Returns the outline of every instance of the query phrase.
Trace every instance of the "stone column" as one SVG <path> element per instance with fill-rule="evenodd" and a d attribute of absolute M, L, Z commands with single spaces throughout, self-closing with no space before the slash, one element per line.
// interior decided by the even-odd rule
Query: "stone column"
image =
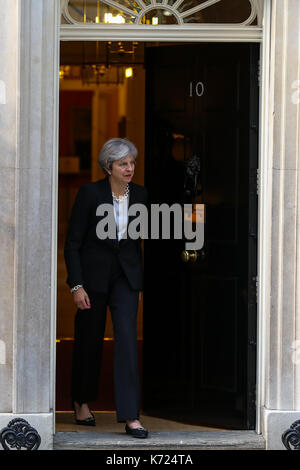
<path fill-rule="evenodd" d="M 56 236 L 52 231 L 56 210 L 55 194 L 52 190 L 56 182 L 57 132 L 57 108 L 54 103 L 58 95 L 59 2 L 51 0 L 0 0 L 1 10 L 0 24 L 1 56 L 0 78 L 6 89 L 5 104 L 0 104 L 1 133 L 0 202 L 1 223 L 0 234 L 0 252 L 1 272 L 0 293 L 1 297 L 0 310 L 0 345 L 0 429 L 7 425 L 10 420 L 17 417 L 25 418 L 42 437 L 41 449 L 51 448 L 53 440 L 54 379 L 55 311 L 56 274 L 52 254 L 55 250 Z"/>
<path fill-rule="evenodd" d="M 17 145 L 17 82 L 18 60 L 18 0 L 0 0 L 1 13 L 0 19 L 0 142 L 0 256 L 0 263 L 1 267 L 0 274 L 0 361 L 0 413 L 11 413 L 13 406 L 13 371 L 14 353 L 13 349 L 14 285 L 16 214 L 15 202 L 17 157 L 16 153 Z"/>
<path fill-rule="evenodd" d="M 269 172 L 272 176 L 272 208 L 270 236 L 271 249 L 270 272 L 270 308 L 268 312 L 262 312 L 266 315 L 265 362 L 265 393 L 263 411 L 263 429 L 267 442 L 267 449 L 284 449 L 280 437 L 293 421 L 300 418 L 300 285 L 299 281 L 300 267 L 299 223 L 300 217 L 299 139 L 300 93 L 300 0 L 272 0 L 270 92 L 270 159 Z"/>

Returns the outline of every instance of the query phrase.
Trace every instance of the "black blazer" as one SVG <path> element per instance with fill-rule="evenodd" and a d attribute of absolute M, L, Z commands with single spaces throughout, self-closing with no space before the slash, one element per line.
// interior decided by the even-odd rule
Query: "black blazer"
<path fill-rule="evenodd" d="M 135 290 L 143 290 L 143 263 L 141 245 L 141 238 L 134 240 L 129 237 L 127 231 L 127 238 L 118 241 L 116 228 L 116 239 L 99 239 L 96 233 L 96 227 L 98 223 L 104 216 L 97 216 L 96 211 L 98 206 L 103 203 L 113 204 L 112 193 L 108 177 L 94 182 L 84 184 L 79 190 L 75 199 L 70 218 L 65 245 L 64 253 L 68 276 L 66 281 L 70 287 L 80 284 L 93 291 L 106 293 L 108 289 L 109 278 L 113 257 L 117 255 L 131 288 Z M 129 207 L 135 203 L 141 203 L 147 205 L 148 195 L 146 188 L 130 181 L 129 186 Z M 136 217 L 129 215 L 128 224 Z"/>

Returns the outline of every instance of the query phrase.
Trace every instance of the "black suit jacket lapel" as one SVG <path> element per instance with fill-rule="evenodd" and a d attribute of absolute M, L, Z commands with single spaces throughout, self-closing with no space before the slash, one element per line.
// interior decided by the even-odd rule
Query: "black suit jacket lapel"
<path fill-rule="evenodd" d="M 133 215 L 129 215 L 129 211 L 131 206 L 137 202 L 136 191 L 136 189 L 134 185 L 130 182 L 129 185 L 129 194 L 128 213 L 128 220 L 126 232 L 126 238 L 122 238 L 120 241 L 120 243 L 124 244 L 128 241 L 129 237 L 128 232 L 128 228 L 132 220 L 133 220 L 137 217 Z"/>
<path fill-rule="evenodd" d="M 107 175 L 104 180 L 99 180 L 101 191 L 101 203 L 110 203 L 113 207 L 113 201 L 111 189 L 108 177 Z M 134 215 L 128 215 L 128 222 L 127 226 L 126 233 L 127 238 L 122 238 L 119 243 L 117 235 L 117 227 L 115 223 L 116 239 L 108 239 L 102 240 L 114 247 L 118 247 L 120 242 L 122 245 L 128 241 L 128 227 L 130 223 L 135 217 Z M 135 186 L 130 181 L 129 186 L 129 196 L 128 213 L 130 207 L 137 202 L 137 196 Z"/>
<path fill-rule="evenodd" d="M 113 207 L 113 201 L 111 189 L 108 177 L 107 175 L 104 179 L 98 181 L 99 184 L 100 194 L 99 193 L 100 204 L 109 204 Z M 114 247 L 118 247 L 117 228 L 115 221 L 113 218 L 115 227 L 114 226 L 115 232 L 115 239 L 107 238 L 103 240 L 105 242 L 111 246 Z"/>

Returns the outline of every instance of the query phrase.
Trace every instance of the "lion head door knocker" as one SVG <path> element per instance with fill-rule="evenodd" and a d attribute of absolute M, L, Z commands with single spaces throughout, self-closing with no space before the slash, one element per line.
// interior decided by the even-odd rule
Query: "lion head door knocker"
<path fill-rule="evenodd" d="M 185 202 L 192 204 L 193 208 L 191 214 L 186 216 L 188 220 L 199 222 L 198 215 L 198 208 L 195 209 L 196 210 L 195 219 L 193 214 L 194 212 L 194 202 L 197 195 L 202 193 L 198 190 L 198 186 L 201 168 L 200 157 L 196 155 L 194 155 L 185 161 L 185 167 L 184 190 Z M 181 258 L 184 263 L 192 264 L 205 259 L 206 255 L 204 249 L 190 250 L 184 249 L 181 254 Z M 199 208 L 201 210 L 201 214 L 204 214 L 204 208 Z M 203 238 L 204 236 L 204 228 L 202 220 L 203 232 Z"/>
<path fill-rule="evenodd" d="M 185 169 L 184 188 L 185 196 L 189 199 L 193 199 L 197 194 L 197 189 L 201 166 L 200 163 L 200 156 L 194 155 L 185 161 Z"/>
<path fill-rule="evenodd" d="M 41 442 L 41 438 L 37 431 L 25 420 L 21 418 L 16 418 L 9 422 L 8 426 L 4 428 L 0 431 L 0 441 L 2 446 L 4 450 L 21 450 L 23 446 L 27 450 L 37 450 L 39 447 Z"/>

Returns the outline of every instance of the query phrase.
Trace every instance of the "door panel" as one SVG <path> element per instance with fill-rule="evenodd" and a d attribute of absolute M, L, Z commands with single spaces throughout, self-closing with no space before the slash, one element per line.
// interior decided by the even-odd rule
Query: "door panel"
<path fill-rule="evenodd" d="M 257 108 L 258 98 L 256 74 L 257 70 L 258 46 L 245 44 L 198 44 L 194 45 L 177 45 L 147 48 L 146 59 L 146 165 L 145 184 L 149 191 L 151 203 L 179 203 L 192 202 L 186 196 L 184 190 L 185 161 L 195 153 L 200 157 L 201 167 L 197 195 L 193 202 L 205 204 L 205 241 L 201 255 L 194 264 L 182 262 L 181 256 L 184 246 L 184 240 L 145 240 L 144 342 L 143 349 L 143 410 L 152 414 L 202 424 L 242 428 L 253 428 L 255 424 L 255 403 L 252 398 L 255 387 L 255 364 L 256 302 L 252 284 L 256 274 L 256 225 L 257 213 L 256 186 L 253 175 L 257 167 Z"/>

